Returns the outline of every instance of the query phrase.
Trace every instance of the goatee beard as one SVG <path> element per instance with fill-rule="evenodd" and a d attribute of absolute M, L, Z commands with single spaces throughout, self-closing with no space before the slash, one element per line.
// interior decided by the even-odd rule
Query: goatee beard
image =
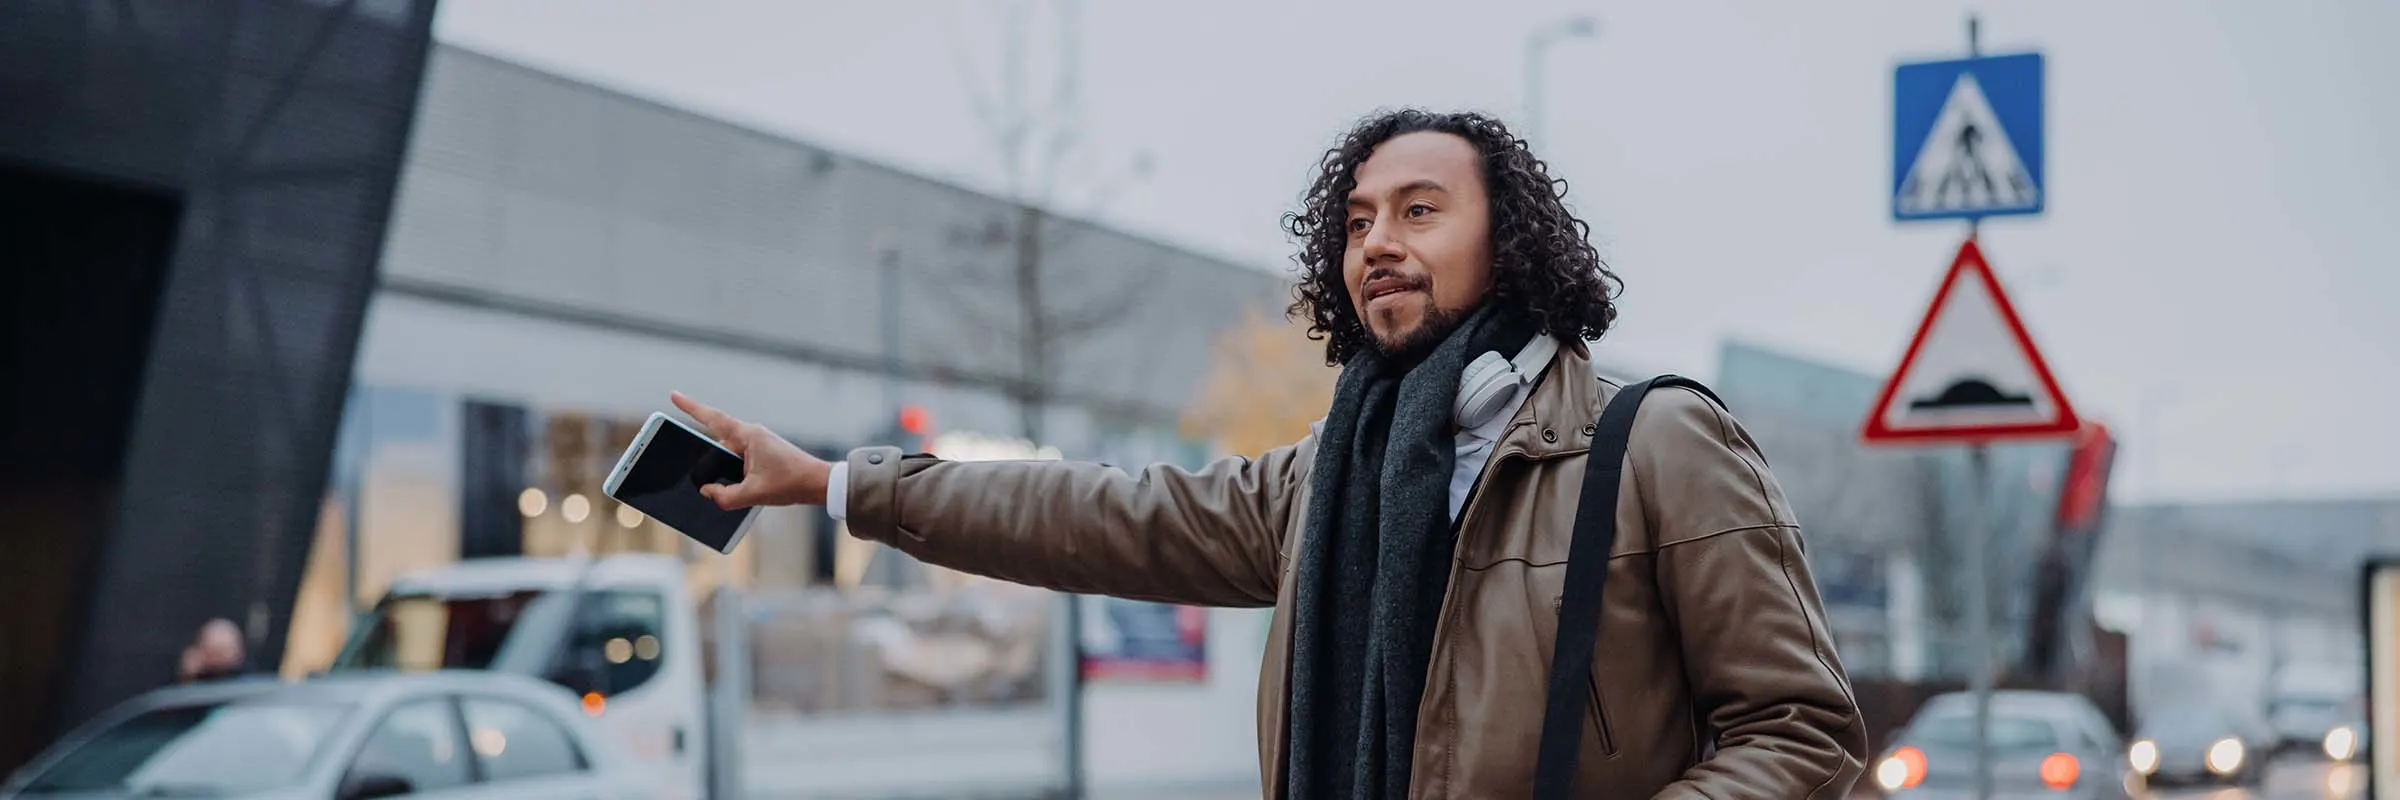
<path fill-rule="evenodd" d="M 1464 321 L 1468 314 L 1460 310 L 1446 310 L 1429 307 L 1419 324 L 1395 341 L 1381 337 L 1374 337 L 1375 348 L 1380 355 L 1405 369 L 1412 368 L 1439 347 Z"/>

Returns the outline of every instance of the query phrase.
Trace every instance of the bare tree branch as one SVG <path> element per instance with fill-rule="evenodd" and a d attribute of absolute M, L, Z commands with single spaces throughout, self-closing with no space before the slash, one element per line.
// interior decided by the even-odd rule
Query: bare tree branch
<path fill-rule="evenodd" d="M 1028 78 L 1030 47 L 1027 3 L 1007 4 L 995 88 L 986 92 L 978 71 L 959 60 L 958 70 L 1000 163 L 1016 219 L 950 229 L 944 240 L 962 254 L 945 260 L 933 275 L 932 291 L 979 341 L 976 346 L 1007 342 L 1017 377 L 1012 392 L 1020 407 L 1021 435 L 1039 439 L 1040 419 L 1052 394 L 1060 352 L 1079 340 L 1105 333 L 1141 313 L 1148 299 L 1148 276 L 1163 266 L 1153 259 L 1122 279 L 1123 285 L 1096 291 L 1080 291 L 1088 276 L 1059 274 L 1060 248 L 1099 226 L 1077 219 L 1060 219 L 1048 214 L 1069 179 L 1079 179 L 1093 161 L 1085 147 L 1079 0 L 1053 0 L 1057 54 L 1039 92 Z M 1129 175 L 1103 185 L 1090 205 L 1104 209 L 1130 182 L 1146 175 L 1150 161 L 1145 153 L 1135 159 Z M 1076 290 L 1072 299 L 1060 298 L 1055 282 Z"/>
<path fill-rule="evenodd" d="M 944 16 L 942 20 L 946 47 L 961 84 L 965 89 L 974 114 L 989 139 L 995 142 L 1003 141 L 1005 121 L 1002 117 L 1003 111 L 992 96 L 996 91 L 985 86 L 978 76 L 971 62 L 963 34 L 959 31 L 956 17 Z"/>
<path fill-rule="evenodd" d="M 1145 290 L 1150 288 L 1141 277 L 1156 272 L 1158 268 L 1154 260 L 1132 271 L 1136 277 L 1124 279 L 1123 283 L 1099 294 L 1099 299 L 1079 302 L 1075 308 L 1054 313 L 1048 326 L 1052 335 L 1067 338 L 1079 337 L 1119 324 L 1140 310 L 1153 293 Z"/>
<path fill-rule="evenodd" d="M 968 289 L 989 294 L 1006 293 L 1014 290 L 1014 279 L 1004 271 L 999 271 L 961 262 L 944 261 L 929 265 L 930 271 L 927 276 L 939 289 L 955 293 Z M 957 294 L 962 300 L 970 295 Z"/>
<path fill-rule="evenodd" d="M 986 340 L 1001 340 L 1013 342 L 1022 337 L 1024 327 L 1017 315 L 994 312 L 994 297 L 1004 297 L 1002 287 L 994 286 L 987 292 L 957 281 L 941 281 L 935 283 L 934 291 L 939 294 L 945 311 L 961 319 L 974 335 Z"/>

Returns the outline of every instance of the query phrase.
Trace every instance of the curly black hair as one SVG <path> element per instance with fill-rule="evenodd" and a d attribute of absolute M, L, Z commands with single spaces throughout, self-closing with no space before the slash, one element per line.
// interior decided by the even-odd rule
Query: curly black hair
<path fill-rule="evenodd" d="M 1589 225 L 1572 214 L 1563 203 L 1566 181 L 1548 176 L 1546 165 L 1497 118 L 1470 112 L 1436 113 L 1415 108 L 1375 114 L 1361 121 L 1322 157 L 1316 179 L 1304 196 L 1301 208 L 1283 216 L 1284 231 L 1302 243 L 1295 260 L 1300 273 L 1287 314 L 1309 321 L 1309 338 L 1325 340 L 1327 364 L 1340 365 L 1374 341 L 1353 306 L 1343 276 L 1348 195 L 1356 186 L 1355 171 L 1380 144 L 1406 133 L 1433 131 L 1465 138 L 1480 154 L 1490 211 L 1494 285 L 1489 301 L 1517 309 L 1543 331 L 1563 341 L 1597 340 L 1617 316 L 1614 301 L 1622 283 L 1588 242 Z"/>

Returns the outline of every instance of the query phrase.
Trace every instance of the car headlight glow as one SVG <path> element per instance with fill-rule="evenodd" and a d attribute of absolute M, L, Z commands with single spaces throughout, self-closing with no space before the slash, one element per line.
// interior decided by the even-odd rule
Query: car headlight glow
<path fill-rule="evenodd" d="M 1926 773 L 1926 760 L 1923 752 L 1914 747 L 1904 747 L 1877 765 L 1875 775 L 1876 783 L 1887 791 L 1894 791 L 1915 786 L 1923 780 Z"/>
<path fill-rule="evenodd" d="M 2210 747 L 2206 755 L 2206 765 L 2211 771 L 2220 775 L 2227 775 L 2239 770 L 2245 755 L 2244 748 L 2241 742 L 2232 738 L 2225 738 L 2217 741 Z"/>
<path fill-rule="evenodd" d="M 1876 772 L 1876 779 L 1878 784 L 1887 791 L 1901 789 L 1906 779 L 1907 766 L 1896 758 L 1887 758 L 1878 765 Z"/>
<path fill-rule="evenodd" d="M 2357 754 L 2357 732 L 2349 726 L 2336 727 L 2326 735 L 2323 741 L 2323 750 L 2329 758 L 2338 761 L 2348 761 Z"/>
<path fill-rule="evenodd" d="M 2134 770 L 2144 775 L 2152 774 L 2159 767 L 2159 751 L 2155 742 L 2148 740 L 2141 740 L 2136 742 L 2129 748 L 2128 755 L 2129 761 Z"/>

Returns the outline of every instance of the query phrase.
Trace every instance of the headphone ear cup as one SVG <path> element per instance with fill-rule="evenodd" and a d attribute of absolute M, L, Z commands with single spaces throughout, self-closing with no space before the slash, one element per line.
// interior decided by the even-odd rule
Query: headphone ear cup
<path fill-rule="evenodd" d="M 1460 389 L 1454 405 L 1454 419 L 1461 428 L 1474 428 L 1488 421 L 1497 413 L 1516 383 L 1515 366 L 1496 352 L 1487 351 L 1473 360 L 1462 373 Z"/>

